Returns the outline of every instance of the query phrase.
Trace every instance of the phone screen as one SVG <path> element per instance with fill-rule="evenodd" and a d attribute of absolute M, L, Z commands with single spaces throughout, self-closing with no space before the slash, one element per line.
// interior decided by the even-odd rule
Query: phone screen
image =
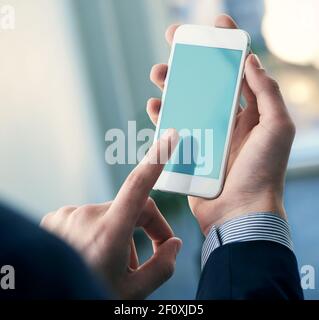
<path fill-rule="evenodd" d="M 223 160 L 230 120 L 242 55 L 242 50 L 208 47 L 194 45 L 176 44 L 169 75 L 161 118 L 159 135 L 163 133 L 167 128 L 175 128 L 180 134 L 180 141 L 169 162 L 163 170 L 167 171 L 197 176 L 202 176 L 214 179 L 219 179 Z"/>

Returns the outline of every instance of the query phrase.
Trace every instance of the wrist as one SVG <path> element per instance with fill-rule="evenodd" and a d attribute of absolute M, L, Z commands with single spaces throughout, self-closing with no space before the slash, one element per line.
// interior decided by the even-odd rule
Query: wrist
<path fill-rule="evenodd" d="M 221 198 L 215 203 L 210 215 L 211 218 L 207 219 L 205 224 L 201 225 L 201 229 L 206 237 L 212 226 L 219 226 L 230 220 L 249 214 L 253 213 L 262 212 L 270 212 L 277 215 L 282 219 L 287 220 L 286 212 L 283 205 L 282 196 L 278 195 L 279 194 L 265 192 L 265 193 L 251 197 L 243 196 L 234 197 L 235 199 L 231 201 Z"/>

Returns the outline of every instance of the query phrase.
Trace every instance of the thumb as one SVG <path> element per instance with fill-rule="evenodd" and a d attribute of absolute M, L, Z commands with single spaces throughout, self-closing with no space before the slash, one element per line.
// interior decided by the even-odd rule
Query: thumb
<path fill-rule="evenodd" d="M 261 63 L 257 55 L 253 54 L 250 54 L 246 61 L 245 72 L 246 79 L 249 86 L 255 96 L 256 96 L 259 114 L 266 119 L 276 119 L 288 116 L 288 112 L 285 104 L 282 97 L 279 86 L 276 81 L 269 76 L 266 72 Z"/>
<path fill-rule="evenodd" d="M 178 238 L 172 237 L 159 246 L 153 256 L 138 269 L 134 274 L 132 284 L 138 292 L 137 293 L 140 299 L 144 299 L 146 297 L 154 291 L 170 278 L 173 274 L 175 269 L 176 257 L 182 246 L 182 241 Z"/>

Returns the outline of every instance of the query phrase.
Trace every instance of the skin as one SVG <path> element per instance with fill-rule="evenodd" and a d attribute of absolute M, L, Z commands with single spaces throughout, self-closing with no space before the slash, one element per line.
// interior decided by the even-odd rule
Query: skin
<path fill-rule="evenodd" d="M 98 272 L 108 288 L 121 299 L 143 299 L 155 290 L 162 284 L 170 278 L 174 271 L 176 256 L 181 247 L 182 243 L 180 239 L 174 237 L 173 232 L 154 202 L 148 195 L 162 171 L 164 165 L 178 141 L 178 135 L 176 130 L 170 129 L 162 139 L 150 149 L 144 160 L 134 169 L 123 184 L 114 201 L 108 203 L 96 205 L 87 205 L 79 207 L 70 206 L 62 208 L 45 216 L 41 223 L 42 227 L 59 236 L 81 253 L 91 267 Z M 133 234 L 136 228 L 142 228 L 153 243 L 154 254 L 150 259 L 140 266 L 135 245 L 133 238 Z M 159 153 L 168 155 L 162 162 L 153 160 L 159 158 Z"/>
<path fill-rule="evenodd" d="M 178 136 L 175 130 L 171 129 L 150 150 L 146 157 L 132 172 L 122 186 L 115 200 L 106 204 L 64 207 L 44 217 L 41 226 L 61 237 L 81 253 L 91 267 L 98 272 L 107 285 L 122 299 L 143 299 L 165 282 L 173 273 L 177 254 L 182 244 L 180 239 L 174 237 L 173 232 L 149 195 L 151 190 L 161 173 L 165 162 L 178 142 Z M 223 191 L 217 199 L 211 200 L 189 197 L 189 204 L 204 234 L 207 234 L 212 225 L 218 225 L 232 218 L 255 211 L 271 211 L 283 218 L 287 218 L 283 205 L 283 189 L 288 158 L 295 133 L 295 128 L 286 107 L 277 84 L 266 72 L 255 55 L 250 55 L 246 62 L 246 71 L 243 92 L 247 102 L 246 109 L 240 108 L 236 118 L 236 125 L 231 145 L 231 150 L 227 168 L 227 175 Z M 133 237 L 135 228 L 143 228 L 153 244 L 154 254 L 148 261 L 140 266 Z M 168 69 L 167 64 L 155 65 L 151 72 L 151 80 L 162 90 Z M 147 110 L 151 120 L 156 124 L 161 106 L 161 100 L 153 98 L 148 101 Z M 218 17 L 215 24 L 217 27 L 236 28 L 236 24 L 230 17 L 223 15 Z M 178 25 L 172 25 L 165 34 L 170 45 Z"/>
<path fill-rule="evenodd" d="M 240 107 L 236 119 L 236 125 L 232 139 L 225 183 L 222 193 L 215 200 L 210 200 L 193 197 L 188 197 L 190 208 L 198 221 L 202 231 L 206 236 L 212 225 L 219 225 L 231 219 L 248 213 L 270 211 L 286 219 L 286 215 L 283 203 L 283 193 L 286 169 L 291 147 L 295 134 L 295 127 L 291 119 L 281 94 L 278 84 L 266 72 L 256 55 L 250 54 L 246 60 L 245 69 L 245 80 L 243 84 L 243 92 L 247 105 L 244 109 Z M 152 82 L 162 90 L 163 89 L 168 67 L 167 64 L 158 64 L 152 68 L 150 76 Z M 161 99 L 151 98 L 147 104 L 147 111 L 152 123 L 157 124 L 161 103 Z M 228 15 L 221 15 L 216 19 L 215 26 L 225 28 L 237 28 L 236 24 Z M 172 45 L 174 34 L 179 25 L 171 25 L 166 32 L 166 38 L 169 44 Z"/>

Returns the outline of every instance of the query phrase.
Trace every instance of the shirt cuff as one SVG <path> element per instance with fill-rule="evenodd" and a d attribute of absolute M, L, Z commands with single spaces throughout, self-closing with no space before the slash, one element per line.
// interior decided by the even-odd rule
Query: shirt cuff
<path fill-rule="evenodd" d="M 276 214 L 268 212 L 262 213 L 253 213 L 230 220 L 219 226 L 213 226 L 207 236 L 202 249 L 202 255 L 201 264 L 203 269 L 211 253 L 220 246 L 234 242 L 253 241 L 260 240 L 277 242 L 287 247 L 291 250 L 293 249 L 289 225 L 287 221 L 281 218 Z"/>

